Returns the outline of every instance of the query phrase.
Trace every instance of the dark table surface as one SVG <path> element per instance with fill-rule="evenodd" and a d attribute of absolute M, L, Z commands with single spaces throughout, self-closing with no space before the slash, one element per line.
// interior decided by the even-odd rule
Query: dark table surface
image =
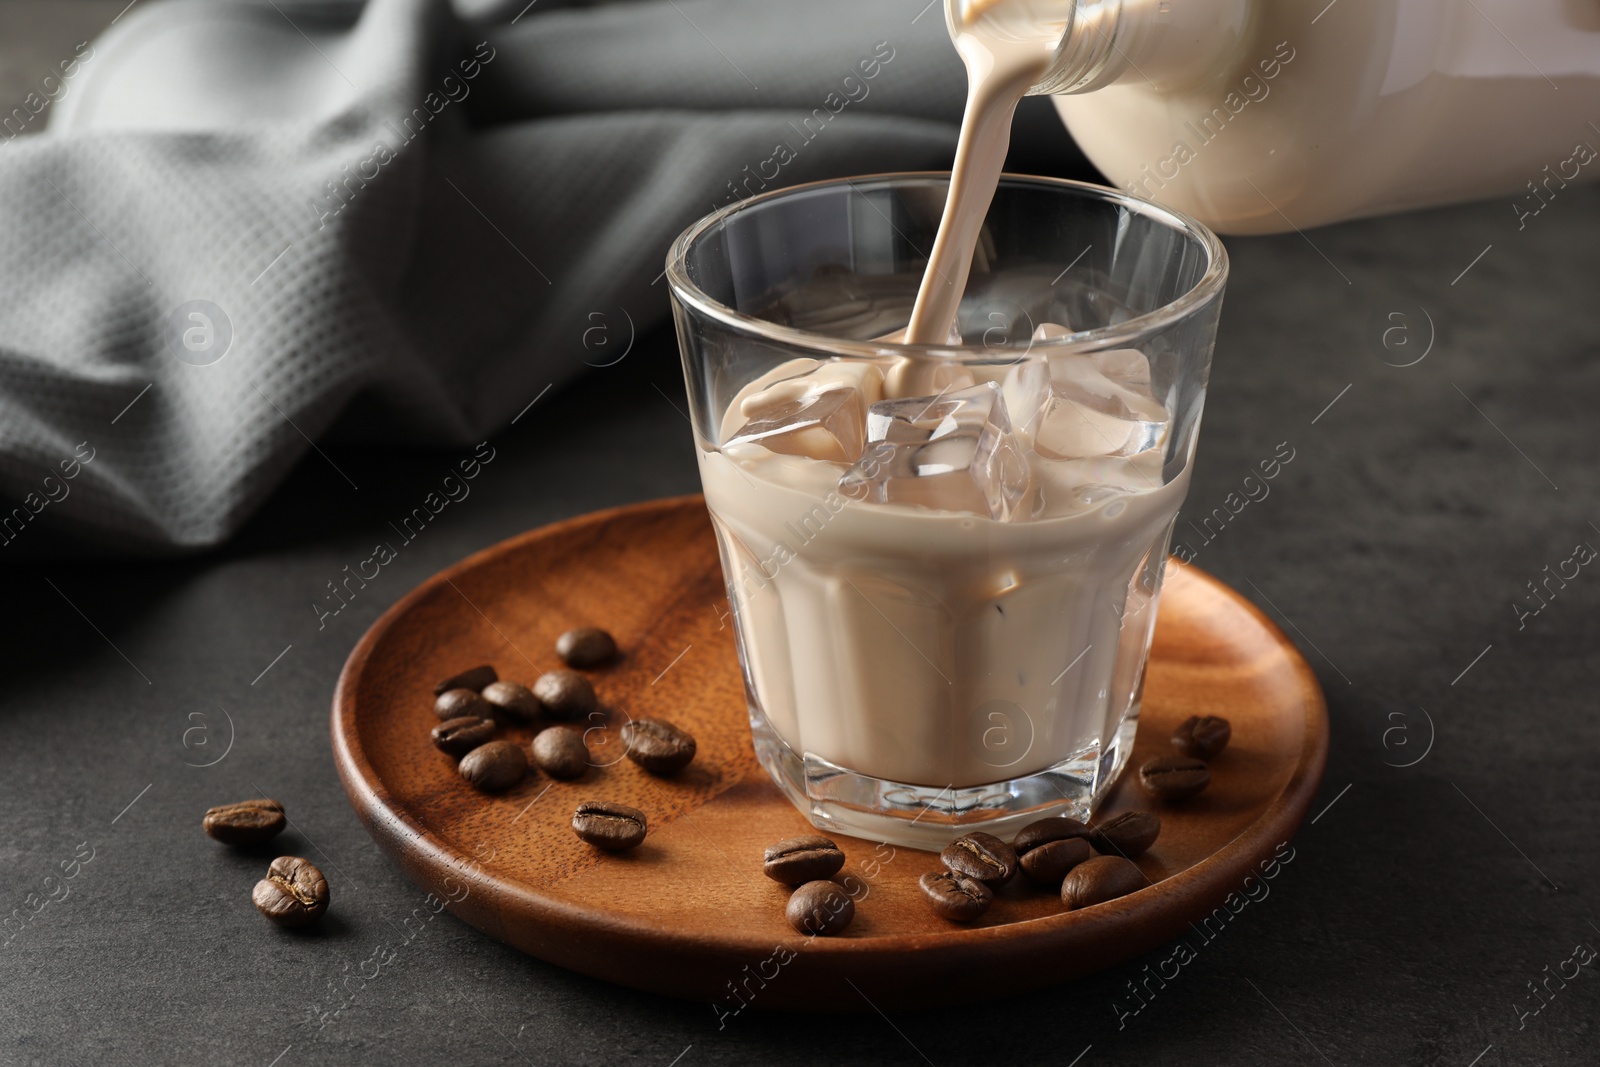
<path fill-rule="evenodd" d="M 745 1011 L 720 1029 L 714 1009 L 616 988 L 518 954 L 444 914 L 424 926 L 376 981 L 344 983 L 423 898 L 366 835 L 338 785 L 327 736 L 330 695 L 346 654 L 379 612 L 440 567 L 527 528 L 605 506 L 695 490 L 696 478 L 672 338 L 644 337 L 622 362 L 546 398 L 494 442 L 494 464 L 339 615 L 320 628 L 311 603 L 442 478 L 457 454 L 336 450 L 309 457 L 233 545 L 202 558 L 166 563 L 50 563 L 2 572 L 9 612 L 3 699 L 0 976 L 0 1062 L 428 1063 L 966 1063 L 1595 1064 L 1600 940 L 1600 717 L 1595 716 L 1600 572 L 1572 561 L 1578 545 L 1600 546 L 1594 465 L 1600 449 L 1600 190 L 1570 188 L 1522 231 L 1504 201 L 1228 243 L 1234 264 L 1188 515 L 1219 508 L 1256 464 L 1288 444 L 1294 460 L 1208 544 L 1189 532 L 1199 565 L 1235 585 L 1283 625 L 1313 663 L 1331 704 L 1332 752 L 1323 789 L 1268 897 L 1252 904 L 1136 1013 L 1126 987 L 1169 950 L 1034 995 L 952 1011 L 811 1019 Z M 199 815 L 212 803 L 262 794 L 285 800 L 295 821 L 282 846 L 324 866 L 337 904 L 318 935 L 290 936 L 263 922 L 248 900 L 261 860 L 229 853 L 199 833 Z M 1561 569 L 1542 600 L 1528 588 Z"/>

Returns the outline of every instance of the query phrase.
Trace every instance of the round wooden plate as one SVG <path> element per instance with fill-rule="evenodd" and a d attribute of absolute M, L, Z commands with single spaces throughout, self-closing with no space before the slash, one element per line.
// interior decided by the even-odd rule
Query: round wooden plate
<path fill-rule="evenodd" d="M 1190 714 L 1219 712 L 1233 721 L 1233 743 L 1214 763 L 1211 788 L 1181 806 L 1152 803 L 1125 774 L 1101 812 L 1151 808 L 1163 818 L 1160 840 L 1139 863 L 1153 885 L 1122 899 L 1067 914 L 1054 894 L 1014 886 L 970 927 L 935 918 L 922 899 L 916 879 L 939 865 L 933 854 L 837 836 L 867 892 L 843 936 L 806 939 L 784 922 L 785 889 L 759 873 L 764 845 L 812 830 L 756 764 L 717 552 L 703 498 L 695 496 L 602 511 L 534 531 L 482 551 L 427 581 L 386 612 L 356 646 L 340 677 L 331 722 L 337 766 L 351 801 L 374 837 L 414 880 L 471 925 L 526 952 L 583 973 L 659 993 L 713 1002 L 721 1013 L 752 1007 L 856 1011 L 957 1002 L 1060 983 L 1145 952 L 1178 936 L 1251 888 L 1301 822 L 1321 778 L 1328 746 L 1327 710 L 1312 672 L 1286 637 L 1241 596 L 1191 566 L 1168 566 L 1132 766 L 1169 748 L 1171 730 Z M 469 666 L 492 662 L 504 678 L 527 681 L 560 664 L 552 648 L 558 633 L 577 625 L 600 625 L 615 633 L 624 654 L 593 676 L 605 710 L 588 737 L 598 766 L 573 783 L 533 776 L 504 794 L 474 792 L 429 741 L 433 683 Z M 615 729 L 631 715 L 668 717 L 696 735 L 700 754 L 673 779 L 652 778 L 621 756 Z M 648 813 L 650 837 L 631 854 L 604 855 L 579 842 L 569 827 L 575 804 L 592 797 L 629 803 Z M 526 742 L 532 729 L 508 729 L 502 734 Z"/>

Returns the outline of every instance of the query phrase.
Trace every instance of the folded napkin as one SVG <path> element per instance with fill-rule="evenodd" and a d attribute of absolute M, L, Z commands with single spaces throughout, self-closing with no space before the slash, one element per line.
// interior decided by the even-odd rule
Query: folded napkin
<path fill-rule="evenodd" d="M 475 0 L 465 18 L 441 0 L 144 2 L 61 63 L 0 130 L 0 402 L 0 561 L 45 549 L 52 528 L 107 552 L 163 552 L 214 545 L 235 530 L 316 440 L 471 445 L 506 424 L 543 390 L 611 357 L 595 345 L 597 323 L 644 332 L 668 314 L 662 267 L 670 240 L 700 214 L 759 189 L 851 173 L 948 166 L 965 85 L 938 7 L 923 0 L 672 0 L 584 6 Z"/>

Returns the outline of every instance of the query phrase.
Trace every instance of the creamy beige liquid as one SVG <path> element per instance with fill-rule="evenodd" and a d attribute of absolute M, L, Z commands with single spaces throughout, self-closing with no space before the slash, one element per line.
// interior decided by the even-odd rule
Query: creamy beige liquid
<path fill-rule="evenodd" d="M 975 786 L 1030 774 L 1107 750 L 1139 692 L 1168 530 L 1187 489 L 1187 473 L 1162 484 L 1168 412 L 1151 393 L 1144 355 L 1129 351 L 1030 359 L 1010 368 L 908 359 L 872 362 L 794 360 L 745 385 L 725 412 L 717 449 L 700 452 L 701 473 L 738 619 L 747 679 L 770 726 L 792 750 L 877 779 L 938 788 Z M 997 186 L 1015 105 L 1049 66 L 1053 44 L 1011 34 L 979 4 L 955 39 L 969 72 L 969 98 L 947 206 L 904 339 L 924 343 L 949 338 L 982 224 Z M 917 471 L 936 470 L 954 452 L 961 467 L 973 439 L 995 446 L 982 492 L 960 473 L 875 482 L 871 458 L 915 422 L 888 418 L 902 408 L 935 428 L 927 445 L 901 445 L 900 457 L 915 453 Z M 980 438 L 950 432 L 940 404 L 994 404 Z"/>
<path fill-rule="evenodd" d="M 740 621 L 749 634 L 742 645 L 751 685 L 771 725 L 793 749 L 879 779 L 937 787 L 962 787 L 1025 775 L 1108 745 L 1137 688 L 1153 616 L 1148 596 L 1130 596 L 1131 580 L 1150 552 L 1163 553 L 1167 529 L 1186 491 L 1187 475 L 1154 492 L 1128 495 L 1115 506 L 1024 523 L 848 501 L 800 468 L 809 461 L 777 456 L 734 458 L 720 452 L 701 452 L 701 472 Z"/>
<path fill-rule="evenodd" d="M 943 343 L 954 322 L 981 228 L 997 187 L 1009 143 L 1012 118 L 1018 103 L 1049 69 L 1055 48 L 1049 38 L 1016 33 L 999 17 L 1021 5 L 1003 0 L 999 3 L 976 2 L 961 4 L 949 14 L 954 42 L 968 72 L 968 93 L 946 207 L 905 337 L 909 344 Z M 1013 18 L 1027 18 L 1026 9 L 1014 13 Z"/>
<path fill-rule="evenodd" d="M 884 365 L 796 360 L 747 385 L 726 412 L 721 450 L 700 452 L 703 483 L 742 631 L 742 652 L 750 684 L 772 728 L 795 750 L 872 777 L 934 787 L 971 786 L 1019 776 L 1095 752 L 1110 744 L 1139 686 L 1151 631 L 1154 585 L 1139 585 L 1164 556 L 1167 531 L 1187 489 L 1187 474 L 1161 484 L 1161 446 L 1130 455 L 1057 456 L 1115 448 L 1120 421 L 1096 422 L 1096 412 L 1060 411 L 1014 429 L 1026 457 L 1026 492 L 1009 522 L 971 511 L 973 500 L 934 497 L 917 506 L 853 498 L 847 474 L 856 455 L 869 448 L 860 431 L 828 432 L 817 426 L 765 444 L 737 439 L 751 417 L 779 403 L 839 387 L 861 395 L 834 431 L 883 398 Z M 967 369 L 971 380 L 994 383 L 1020 412 L 1035 408 L 1027 397 L 1027 370 Z M 1129 407 L 1155 402 L 1130 392 Z"/>

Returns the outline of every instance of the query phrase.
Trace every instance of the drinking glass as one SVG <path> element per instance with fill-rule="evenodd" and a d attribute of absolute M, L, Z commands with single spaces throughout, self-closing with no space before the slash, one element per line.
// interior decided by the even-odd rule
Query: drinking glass
<path fill-rule="evenodd" d="M 1130 755 L 1171 529 L 1187 488 L 1228 262 L 1219 240 L 1193 219 L 1104 187 L 1044 178 L 1005 177 L 988 213 L 949 343 L 905 346 L 890 340 L 907 322 L 944 206 L 948 174 L 896 174 L 816 183 L 753 196 L 693 224 L 672 246 L 667 266 L 700 466 L 727 583 L 757 758 L 780 789 L 820 829 L 930 849 L 977 828 L 1002 835 L 1051 813 L 1087 820 Z M 807 385 L 818 372 L 861 389 L 818 392 Z"/>

